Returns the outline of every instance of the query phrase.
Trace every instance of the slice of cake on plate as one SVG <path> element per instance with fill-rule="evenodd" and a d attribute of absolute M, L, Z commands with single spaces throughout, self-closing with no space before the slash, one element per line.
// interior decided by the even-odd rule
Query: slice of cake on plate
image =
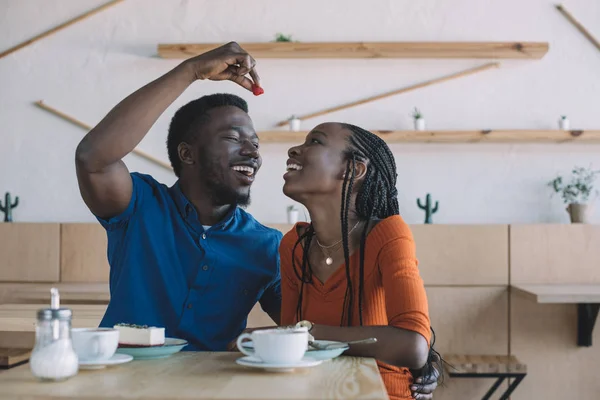
<path fill-rule="evenodd" d="M 143 347 L 162 346 L 165 342 L 165 328 L 155 327 L 150 327 L 146 325 L 138 325 L 121 323 L 113 326 L 119 331 L 119 347 Z"/>

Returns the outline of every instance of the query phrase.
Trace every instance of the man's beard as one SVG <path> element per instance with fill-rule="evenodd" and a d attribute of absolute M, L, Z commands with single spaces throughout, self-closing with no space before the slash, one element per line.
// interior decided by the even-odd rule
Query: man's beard
<path fill-rule="evenodd" d="M 251 202 L 249 189 L 247 193 L 239 193 L 233 188 L 226 185 L 226 178 L 223 173 L 219 163 L 215 160 L 211 160 L 207 157 L 203 157 L 200 166 L 205 183 L 214 205 L 232 205 L 244 208 L 248 206 Z"/>
<path fill-rule="evenodd" d="M 215 205 L 230 205 L 228 204 L 239 206 L 243 208 L 247 207 L 250 203 L 250 190 L 246 193 L 240 193 L 232 188 L 225 185 L 222 180 L 215 179 L 211 179 L 211 177 L 207 177 L 206 183 L 212 199 Z"/>

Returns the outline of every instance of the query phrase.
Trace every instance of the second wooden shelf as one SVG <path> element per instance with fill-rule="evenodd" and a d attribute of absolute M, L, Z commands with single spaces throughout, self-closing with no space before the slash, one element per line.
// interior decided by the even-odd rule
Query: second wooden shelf
<path fill-rule="evenodd" d="M 570 131 L 550 130 L 488 130 L 466 131 L 394 131 L 370 130 L 384 139 L 388 143 L 517 143 L 600 143 L 600 130 L 574 130 Z M 264 131 L 258 133 L 261 143 L 303 143 L 308 131 Z"/>
<path fill-rule="evenodd" d="M 239 44 L 255 58 L 427 58 L 431 59 L 440 58 L 455 58 L 472 59 L 476 58 L 493 59 L 541 59 L 547 52 L 550 45 L 546 42 L 310 42 L 266 42 L 262 43 L 241 43 Z M 188 58 L 206 52 L 222 45 L 223 43 L 182 43 L 178 44 L 158 44 L 158 55 L 163 58 Z"/>

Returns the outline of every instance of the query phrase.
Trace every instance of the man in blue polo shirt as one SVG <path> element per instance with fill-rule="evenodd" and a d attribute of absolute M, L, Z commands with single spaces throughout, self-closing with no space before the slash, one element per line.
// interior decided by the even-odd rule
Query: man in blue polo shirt
<path fill-rule="evenodd" d="M 135 148 L 163 112 L 192 82 L 203 79 L 232 81 L 249 90 L 259 82 L 254 60 L 234 42 L 184 62 L 168 73 L 138 90 L 119 103 L 80 143 L 76 152 L 77 176 L 83 200 L 107 231 L 111 300 L 100 326 L 112 326 L 117 323 L 144 324 L 165 327 L 167 336 L 183 338 L 189 341 L 188 350 L 222 350 L 244 330 L 249 313 L 257 301 L 277 324 L 281 303 L 278 248 L 282 233 L 262 225 L 241 208 L 249 203 L 251 185 L 262 161 L 258 149 L 258 138 L 248 113 L 246 102 L 237 96 L 220 94 L 202 97 L 183 106 L 172 119 L 168 136 L 168 154 L 178 181 L 169 188 L 148 175 L 129 172 L 121 159 Z"/>
<path fill-rule="evenodd" d="M 83 200 L 107 231 L 111 299 L 100 326 L 111 326 L 118 323 L 142 324 L 166 327 L 166 335 L 188 340 L 187 350 L 223 351 L 246 327 L 247 316 L 257 301 L 275 322 L 279 324 L 281 299 L 278 248 L 282 235 L 279 231 L 263 226 L 241 208 L 249 203 L 251 185 L 262 161 L 258 149 L 258 139 L 245 101 L 234 95 L 221 94 L 205 96 L 186 104 L 176 112 L 170 124 L 167 143 L 169 157 L 178 181 L 169 188 L 148 175 L 129 172 L 122 159 L 136 147 L 159 117 L 188 86 L 197 80 L 231 80 L 250 91 L 260 84 L 254 59 L 234 42 L 182 62 L 172 70 L 128 96 L 110 111 L 104 119 L 83 138 L 76 151 L 77 178 Z M 434 376 L 413 392 L 420 399 L 431 399 L 438 375 Z"/>

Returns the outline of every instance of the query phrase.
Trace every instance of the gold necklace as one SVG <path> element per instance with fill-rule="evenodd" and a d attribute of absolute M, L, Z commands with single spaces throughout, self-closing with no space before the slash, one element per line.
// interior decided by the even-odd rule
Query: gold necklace
<path fill-rule="evenodd" d="M 341 243 L 343 238 L 339 240 L 333 244 L 328 246 L 325 246 L 320 243 L 318 239 L 315 234 L 316 241 L 318 245 L 321 249 L 325 257 L 325 264 L 329 266 L 333 264 L 333 258 L 328 254 L 328 250 L 340 244 Z M 357 227 L 360 222 L 360 220 L 359 220 L 348 233 L 349 236 L 356 227 Z"/>

